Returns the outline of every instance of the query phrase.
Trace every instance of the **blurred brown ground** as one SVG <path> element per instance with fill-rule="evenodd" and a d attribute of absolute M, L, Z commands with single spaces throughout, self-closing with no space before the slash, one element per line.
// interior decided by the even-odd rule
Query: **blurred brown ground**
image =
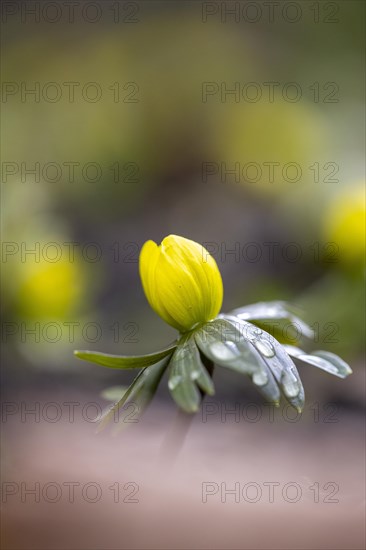
<path fill-rule="evenodd" d="M 175 407 L 157 401 L 141 421 L 116 438 L 108 430 L 96 435 L 94 424 L 85 421 L 76 408 L 75 423 L 70 423 L 65 413 L 59 422 L 34 422 L 31 416 L 23 423 L 19 414 L 11 416 L 2 428 L 6 447 L 2 478 L 3 482 L 26 482 L 29 489 L 38 481 L 41 487 L 50 482 L 58 482 L 63 489 L 59 503 L 46 502 L 56 494 L 49 489 L 49 496 L 38 503 L 29 494 L 22 503 L 20 493 L 8 497 L 3 505 L 2 537 L 4 550 L 211 549 L 313 549 L 352 550 L 364 548 L 364 463 L 364 421 L 361 415 L 342 411 L 336 413 L 337 423 L 324 422 L 324 414 L 317 423 L 310 408 L 297 424 L 279 418 L 272 424 L 265 413 L 259 422 L 235 421 L 232 414 L 222 423 L 219 415 L 213 415 L 203 422 L 199 413 L 195 418 L 176 461 L 162 460 L 161 449 L 174 419 Z M 226 503 L 221 502 L 220 493 L 207 497 L 207 503 L 202 502 L 202 482 L 225 483 L 230 490 L 239 481 L 241 489 L 248 482 L 258 483 L 263 493 L 258 502 L 250 503 L 241 498 L 237 504 L 229 494 Z M 138 484 L 137 503 L 122 502 L 134 487 L 122 488 L 120 502 L 115 503 L 111 486 L 117 482 L 123 487 L 128 482 Z M 90 482 L 98 484 L 102 492 L 97 503 L 86 502 L 81 495 L 81 487 Z M 291 482 L 301 486 L 301 497 L 298 502 L 286 502 L 281 493 L 284 485 Z M 94 402 L 96 395 L 76 393 L 71 396 L 65 393 L 64 401 Z M 69 501 L 65 482 L 78 482 L 73 503 Z M 274 502 L 270 504 L 265 482 L 276 482 Z M 319 502 L 314 502 L 314 492 L 309 488 L 317 481 L 320 485 Z M 60 402 L 60 394 L 47 393 L 46 402 Z M 333 485 L 324 487 L 327 482 L 339 485 L 339 491 L 332 496 Z M 330 497 L 340 502 L 323 502 Z M 91 488 L 87 498 L 95 498 Z M 295 493 L 289 489 L 290 500 Z M 252 490 L 247 500 L 254 498 Z"/>

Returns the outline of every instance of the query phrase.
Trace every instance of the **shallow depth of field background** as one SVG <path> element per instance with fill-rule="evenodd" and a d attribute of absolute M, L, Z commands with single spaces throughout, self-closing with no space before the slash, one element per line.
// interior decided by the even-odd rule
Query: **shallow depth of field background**
<path fill-rule="evenodd" d="M 8 2 L 2 17 L 2 230 L 3 458 L 2 481 L 13 484 L 15 494 L 3 497 L 3 543 L 6 550 L 154 548 L 238 548 L 356 549 L 364 547 L 364 292 L 365 226 L 364 123 L 364 6 L 362 2 L 281 2 L 272 15 L 266 2 L 152 2 L 76 2 L 71 21 L 63 2 L 40 13 L 39 23 L 25 9 L 36 2 Z M 223 311 L 257 301 L 289 300 L 315 330 L 317 340 L 309 347 L 339 353 L 355 371 L 345 382 L 309 366 L 299 366 L 308 400 L 302 418 L 294 418 L 285 405 L 272 418 L 249 380 L 217 368 L 213 413 L 207 419 L 199 412 L 175 463 L 162 459 L 161 448 L 177 414 L 164 379 L 152 407 L 140 422 L 115 439 L 107 432 L 97 435 L 91 419 L 108 404 L 103 389 L 131 383 L 134 373 L 113 371 L 78 361 L 72 356 L 73 349 L 93 349 L 112 353 L 141 354 L 158 350 L 173 339 L 176 333 L 154 314 L 143 295 L 138 273 L 138 252 L 147 238 L 159 242 L 171 232 L 203 243 L 211 250 L 221 270 L 225 291 Z M 255 503 L 215 494 L 202 503 L 203 483 L 258 483 L 264 495 Z M 138 484 L 138 503 L 114 502 L 113 484 Z M 289 503 L 280 492 L 289 481 L 301 486 L 301 500 Z M 80 489 L 88 482 L 101 486 L 101 498 L 92 504 Z M 53 494 L 42 495 L 42 488 L 51 481 L 63 488 L 59 501 Z M 271 481 L 280 484 L 273 503 L 269 503 L 263 484 Z M 23 492 L 22 484 L 41 487 L 39 501 Z M 73 503 L 63 483 L 79 482 Z M 333 503 L 328 501 L 332 483 L 339 488 Z M 74 422 L 70 422 L 70 403 L 76 403 Z M 318 483 L 321 492 L 317 503 L 312 487 Z M 239 418 L 224 411 L 235 408 Z M 296 334 L 286 326 L 293 343 Z"/>

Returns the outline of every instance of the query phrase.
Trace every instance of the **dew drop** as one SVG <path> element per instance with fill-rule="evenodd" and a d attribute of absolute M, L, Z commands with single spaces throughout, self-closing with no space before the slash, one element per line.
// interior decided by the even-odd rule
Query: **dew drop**
<path fill-rule="evenodd" d="M 182 380 L 182 376 L 178 375 L 171 377 L 168 382 L 168 386 L 170 390 L 174 390 L 179 384 Z"/>
<path fill-rule="evenodd" d="M 259 352 L 264 356 L 268 358 L 273 357 L 275 356 L 275 352 L 274 348 L 271 343 L 266 341 L 260 340 L 259 340 L 255 342 L 254 341 L 254 345 Z"/>
<path fill-rule="evenodd" d="M 212 343 L 210 347 L 212 353 L 218 361 L 222 360 L 223 361 L 228 361 L 234 359 L 239 356 L 239 351 L 237 347 L 234 342 L 221 342 L 215 341 L 217 342 Z"/>
<path fill-rule="evenodd" d="M 299 394 L 300 390 L 300 386 L 295 376 L 291 373 L 284 372 L 281 381 L 283 386 L 283 390 L 286 396 L 290 398 L 296 397 Z"/>
<path fill-rule="evenodd" d="M 257 327 L 253 325 L 248 324 L 248 325 L 249 326 L 245 327 L 245 331 L 244 333 L 246 338 L 247 338 L 253 342 L 254 342 L 260 338 L 260 337 L 263 333 L 263 331 Z"/>
<path fill-rule="evenodd" d="M 195 370 L 190 373 L 190 378 L 192 381 L 197 380 L 200 376 L 200 371 Z"/>
<path fill-rule="evenodd" d="M 266 372 L 264 371 L 259 371 L 254 374 L 252 378 L 253 383 L 258 386 L 262 386 L 268 383 L 268 376 Z"/>

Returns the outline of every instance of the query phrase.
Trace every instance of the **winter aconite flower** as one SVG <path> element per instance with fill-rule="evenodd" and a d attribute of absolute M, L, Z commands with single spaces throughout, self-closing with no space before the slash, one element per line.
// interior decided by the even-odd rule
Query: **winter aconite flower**
<path fill-rule="evenodd" d="M 125 393 L 104 416 L 101 426 L 116 416 L 120 408 L 134 401 L 140 414 L 151 400 L 164 373 L 168 372 L 168 384 L 172 397 L 180 408 L 189 413 L 196 412 L 205 394 L 213 395 L 215 391 L 212 376 L 215 365 L 238 372 L 249 377 L 268 402 L 278 405 L 282 396 L 298 411 L 302 410 L 305 400 L 303 385 L 293 360 L 315 366 L 341 378 L 348 376 L 352 371 L 344 361 L 330 352 L 318 351 L 309 354 L 298 347 L 280 344 L 264 327 L 265 323 L 290 321 L 304 338 L 312 338 L 312 329 L 297 317 L 284 302 L 258 303 L 237 309 L 227 314 L 219 313 L 223 295 L 221 276 L 215 261 L 201 245 L 182 237 L 172 235 L 165 238 L 159 246 L 150 240 L 142 248 L 140 259 L 140 273 L 145 294 L 152 308 L 169 324 L 179 331 L 178 339 L 165 349 L 149 355 L 132 357 L 120 356 L 88 351 L 75 351 L 77 357 L 108 367 L 120 369 L 142 369 Z"/>
<path fill-rule="evenodd" d="M 151 307 L 169 324 L 183 333 L 188 331 L 200 324 L 215 318 L 221 309 L 223 297 L 223 286 L 221 276 L 215 260 L 200 244 L 182 237 L 171 235 L 163 240 L 160 246 L 151 240 L 146 242 L 141 250 L 140 261 L 140 274 L 145 294 Z"/>

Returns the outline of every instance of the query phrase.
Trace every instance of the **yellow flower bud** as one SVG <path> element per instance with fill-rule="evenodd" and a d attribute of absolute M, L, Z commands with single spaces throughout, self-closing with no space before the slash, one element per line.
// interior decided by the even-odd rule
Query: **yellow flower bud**
<path fill-rule="evenodd" d="M 142 248 L 140 256 L 140 274 L 144 291 L 148 301 L 153 310 L 169 324 L 183 333 L 192 329 L 197 325 L 208 321 L 216 317 L 220 310 L 223 298 L 223 286 L 221 276 L 215 260 L 203 246 L 191 240 L 171 234 L 163 240 L 160 246 L 150 240 L 146 242 Z"/>

